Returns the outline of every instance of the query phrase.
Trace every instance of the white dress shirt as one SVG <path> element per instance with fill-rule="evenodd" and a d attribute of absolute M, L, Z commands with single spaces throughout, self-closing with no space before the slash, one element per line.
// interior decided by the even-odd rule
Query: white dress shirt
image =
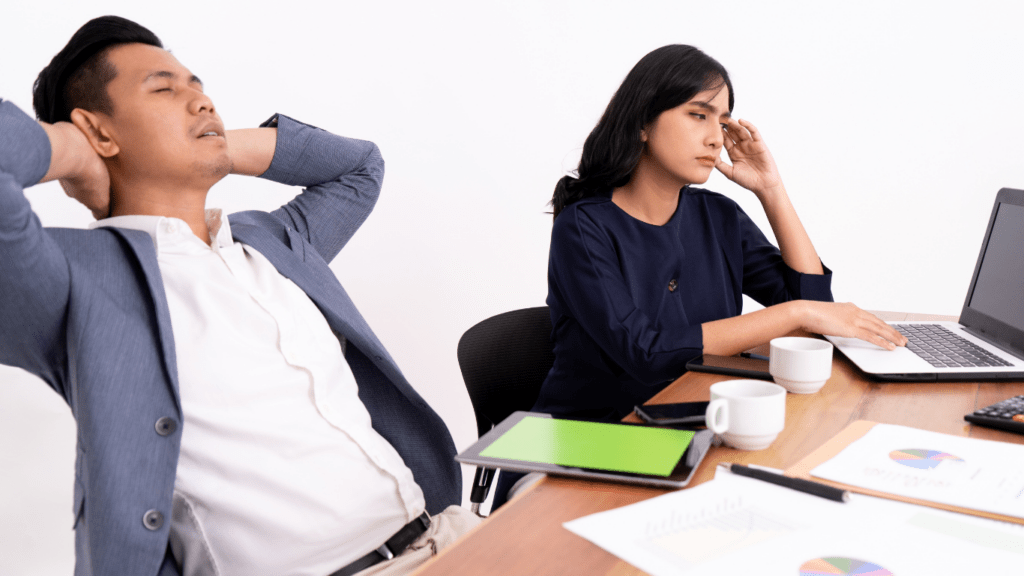
<path fill-rule="evenodd" d="M 186 575 L 327 575 L 375 548 L 425 510 L 424 495 L 395 449 L 374 430 L 337 337 L 310 298 L 253 248 L 233 241 L 226 216 L 215 210 L 206 211 L 213 244 L 207 246 L 181 219 L 152 216 L 114 217 L 92 224 L 148 231 L 155 244 L 172 323 L 184 420 L 174 495 L 171 546 Z"/>

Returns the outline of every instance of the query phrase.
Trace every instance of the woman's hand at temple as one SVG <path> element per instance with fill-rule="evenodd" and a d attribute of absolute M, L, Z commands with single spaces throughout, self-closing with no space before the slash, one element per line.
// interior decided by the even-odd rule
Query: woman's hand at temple
<path fill-rule="evenodd" d="M 723 132 L 723 142 L 732 164 L 727 164 L 719 157 L 716 166 L 727 178 L 752 191 L 760 201 L 778 242 L 783 259 L 789 267 L 796 271 L 807 274 L 822 274 L 824 270 L 817 254 L 789 198 L 774 160 L 756 127 L 747 121 L 729 118 Z"/>
<path fill-rule="evenodd" d="M 780 174 L 772 156 L 756 127 L 748 121 L 729 118 L 727 124 L 723 129 L 724 146 L 732 165 L 719 158 L 716 167 L 725 176 L 739 185 L 753 192 L 763 203 L 765 195 L 784 191 Z"/>

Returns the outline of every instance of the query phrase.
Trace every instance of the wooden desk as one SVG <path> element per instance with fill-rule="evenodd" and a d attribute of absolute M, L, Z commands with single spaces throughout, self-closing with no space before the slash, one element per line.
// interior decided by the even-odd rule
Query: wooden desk
<path fill-rule="evenodd" d="M 666 493 L 662 490 L 625 485 L 547 477 L 497 511 L 458 543 L 444 551 L 421 568 L 416 575 L 431 576 L 500 574 L 505 575 L 554 575 L 579 574 L 617 576 L 645 574 L 638 569 L 563 528 L 561 523 L 590 514 L 626 505 Z M 1024 394 L 1024 382 L 998 383 L 889 384 L 868 382 L 841 354 L 836 354 L 831 378 L 818 393 L 809 395 L 788 394 L 785 430 L 768 449 L 748 453 L 720 446 L 711 450 L 694 478 L 693 485 L 712 479 L 717 462 L 755 463 L 782 469 L 790 467 L 856 419 L 904 425 L 949 434 L 1024 444 L 1024 436 L 970 425 L 962 419 L 964 414 L 1014 395 Z M 709 385 L 731 377 L 689 372 L 650 400 L 650 404 L 709 400 Z M 920 315 L 876 313 L 887 320 L 925 320 L 950 318 Z"/>

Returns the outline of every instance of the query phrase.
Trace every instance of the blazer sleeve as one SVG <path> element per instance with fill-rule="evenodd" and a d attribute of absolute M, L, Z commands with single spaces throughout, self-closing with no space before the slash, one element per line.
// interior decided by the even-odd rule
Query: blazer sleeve
<path fill-rule="evenodd" d="M 10 102 L 0 100 L 0 363 L 19 367 L 39 376 L 60 392 L 59 367 L 64 365 L 65 351 L 62 337 L 70 288 L 70 277 L 67 261 L 63 253 L 42 226 L 24 194 L 24 189 L 38 182 L 48 170 L 51 158 L 50 143 L 44 130 L 32 119 Z"/>
<path fill-rule="evenodd" d="M 703 353 L 703 330 L 699 323 L 662 329 L 635 304 L 618 262 L 619 257 L 610 236 L 583 210 L 578 207 L 562 213 L 554 222 L 549 261 L 549 289 L 557 291 L 568 312 L 612 360 L 639 382 L 650 385 L 656 385 L 678 377 L 687 361 Z"/>
<path fill-rule="evenodd" d="M 291 201 L 271 213 L 302 235 L 318 252 L 325 261 L 330 262 L 340 251 L 370 214 L 377 200 L 383 181 L 384 163 L 379 150 L 372 142 L 342 137 L 278 114 L 261 126 L 277 126 L 277 142 L 270 168 L 260 177 L 284 184 L 304 187 L 303 191 Z"/>

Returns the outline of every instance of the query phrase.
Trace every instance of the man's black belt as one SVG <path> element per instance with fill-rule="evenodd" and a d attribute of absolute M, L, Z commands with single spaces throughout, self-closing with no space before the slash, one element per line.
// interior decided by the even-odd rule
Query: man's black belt
<path fill-rule="evenodd" d="M 425 512 L 406 525 L 397 532 L 380 547 L 331 574 L 330 576 L 351 576 L 382 561 L 389 560 L 399 555 L 429 528 L 431 521 L 429 515 Z"/>

